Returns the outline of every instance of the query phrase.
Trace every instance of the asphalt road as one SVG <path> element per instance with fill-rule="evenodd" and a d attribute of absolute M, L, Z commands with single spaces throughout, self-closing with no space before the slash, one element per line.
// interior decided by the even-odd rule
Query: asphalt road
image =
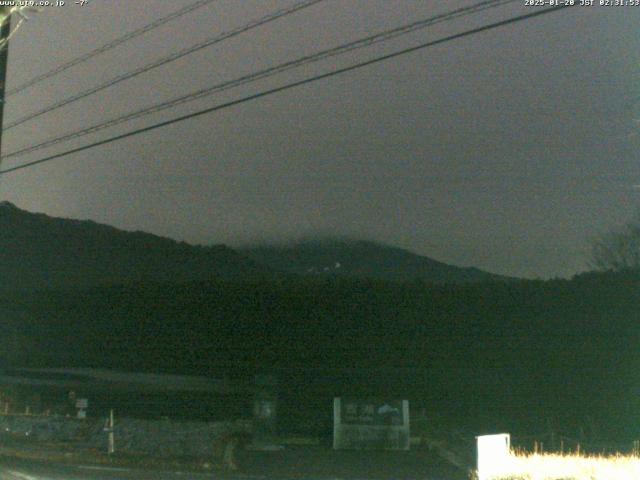
<path fill-rule="evenodd" d="M 280 452 L 247 452 L 239 458 L 242 468 L 241 473 L 227 474 L 217 471 L 197 473 L 186 471 L 166 471 L 118 466 L 96 466 L 88 464 L 64 464 L 43 460 L 34 460 L 0 455 L 0 480 L 214 480 L 339 480 L 467 480 L 467 475 L 450 467 L 428 451 L 395 452 L 369 451 L 343 451 L 337 452 L 327 448 L 315 447 L 292 447 Z"/>
<path fill-rule="evenodd" d="M 209 480 L 221 478 L 219 473 L 164 472 L 160 471 L 139 470 L 126 468 L 101 466 L 49 464 L 16 459 L 0 458 L 0 480 Z M 224 480 L 257 480 L 266 479 L 265 477 L 242 475 L 230 475 L 224 477 Z"/>

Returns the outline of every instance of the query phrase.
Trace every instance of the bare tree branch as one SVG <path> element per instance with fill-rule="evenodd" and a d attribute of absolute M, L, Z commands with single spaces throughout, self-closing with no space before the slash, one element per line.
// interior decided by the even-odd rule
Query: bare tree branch
<path fill-rule="evenodd" d="M 640 216 L 637 215 L 633 221 L 616 230 L 600 236 L 593 242 L 589 264 L 593 268 L 597 270 L 607 271 L 640 270 Z"/>

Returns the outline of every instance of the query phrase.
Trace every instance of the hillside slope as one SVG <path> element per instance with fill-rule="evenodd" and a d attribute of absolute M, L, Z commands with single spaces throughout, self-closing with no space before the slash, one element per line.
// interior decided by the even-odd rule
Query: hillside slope
<path fill-rule="evenodd" d="M 303 274 L 335 275 L 388 280 L 411 280 L 418 279 L 435 283 L 463 283 L 507 279 L 475 268 L 466 268 L 450 265 L 395 247 L 362 240 L 323 239 L 304 241 L 298 243 L 285 245 L 264 245 L 240 249 L 241 252 L 255 261 L 273 270 L 290 273 Z"/>
<path fill-rule="evenodd" d="M 142 232 L 128 232 L 93 222 L 54 218 L 45 215 L 26 212 L 7 202 L 1 202 L 0 207 L 0 289 L 5 290 L 86 288 L 93 286 L 138 283 L 147 281 L 176 282 L 249 277 L 267 272 L 263 268 L 224 245 L 208 247 L 195 246 Z"/>

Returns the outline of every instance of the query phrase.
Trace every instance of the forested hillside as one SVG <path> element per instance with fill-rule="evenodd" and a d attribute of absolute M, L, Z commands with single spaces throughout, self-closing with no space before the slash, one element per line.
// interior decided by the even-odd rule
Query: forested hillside
<path fill-rule="evenodd" d="M 588 274 L 570 280 L 493 282 L 462 286 L 439 286 L 422 282 L 392 282 L 348 279 L 287 277 L 251 281 L 149 284 L 143 287 L 96 288 L 80 293 L 46 293 L 0 297 L 1 318 L 14 332 L 13 348 L 4 349 L 5 362 L 44 366 L 86 366 L 201 374 L 251 375 L 256 371 L 275 371 L 281 376 L 284 402 L 300 406 L 343 394 L 387 395 L 410 398 L 414 406 L 423 406 L 435 415 L 482 429 L 530 430 L 550 422 L 560 428 L 575 429 L 588 420 L 607 434 L 640 435 L 637 426 L 630 426 L 639 406 L 637 368 L 640 363 L 638 344 L 640 313 L 640 275 L 629 272 L 621 274 Z M 311 406 L 296 411 L 316 415 L 319 409 Z"/>

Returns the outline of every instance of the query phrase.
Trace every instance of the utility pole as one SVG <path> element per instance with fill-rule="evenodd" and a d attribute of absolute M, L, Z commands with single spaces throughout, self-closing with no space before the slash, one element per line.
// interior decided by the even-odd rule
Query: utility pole
<path fill-rule="evenodd" d="M 4 116 L 5 93 L 8 59 L 8 42 L 11 31 L 11 10 L 8 6 L 0 7 L 0 19 L 1 23 L 0 34 L 0 156 L 2 152 L 3 114 Z"/>

